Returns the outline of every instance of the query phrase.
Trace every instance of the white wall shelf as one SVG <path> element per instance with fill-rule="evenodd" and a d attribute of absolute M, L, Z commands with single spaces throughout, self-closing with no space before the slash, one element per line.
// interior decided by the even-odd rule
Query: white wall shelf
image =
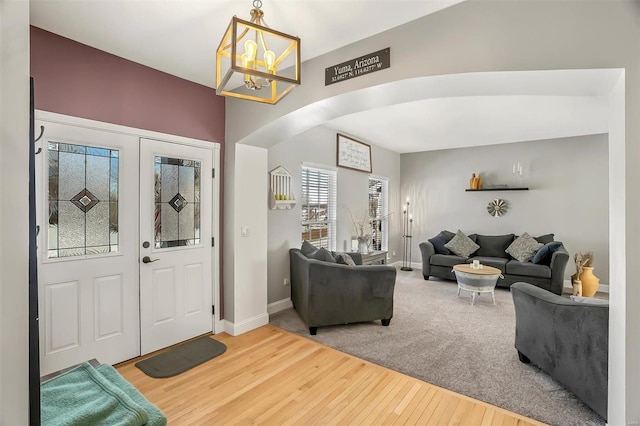
<path fill-rule="evenodd" d="M 269 172 L 270 176 L 269 205 L 270 209 L 292 209 L 296 203 L 295 196 L 292 189 L 292 176 L 287 169 L 281 166 L 279 166 Z"/>

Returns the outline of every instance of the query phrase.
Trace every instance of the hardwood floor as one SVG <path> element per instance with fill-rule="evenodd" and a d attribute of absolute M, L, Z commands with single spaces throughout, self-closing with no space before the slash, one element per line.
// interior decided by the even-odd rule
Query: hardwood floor
<path fill-rule="evenodd" d="M 116 366 L 118 371 L 164 412 L 171 425 L 271 424 L 284 425 L 314 424 L 367 425 L 379 424 L 537 425 L 541 423 L 376 365 L 268 325 L 236 337 L 222 333 L 211 337 L 226 344 L 228 351 L 212 360 L 175 377 L 164 379 L 155 379 L 147 376 L 133 365 L 141 358 Z"/>

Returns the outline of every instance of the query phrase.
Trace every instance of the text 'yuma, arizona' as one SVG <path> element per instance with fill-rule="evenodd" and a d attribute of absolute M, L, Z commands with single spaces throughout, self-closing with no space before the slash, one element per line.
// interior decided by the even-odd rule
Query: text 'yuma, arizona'
<path fill-rule="evenodd" d="M 350 60 L 334 66 L 325 69 L 325 86 L 352 78 L 378 71 L 390 67 L 390 47 L 382 50 Z"/>

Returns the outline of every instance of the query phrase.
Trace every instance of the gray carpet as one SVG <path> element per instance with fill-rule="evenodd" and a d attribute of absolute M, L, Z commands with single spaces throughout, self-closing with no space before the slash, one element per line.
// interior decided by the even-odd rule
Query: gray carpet
<path fill-rule="evenodd" d="M 514 346 L 515 314 L 510 292 L 506 289 L 496 289 L 496 307 L 492 304 L 490 294 L 481 294 L 472 307 L 465 292 L 457 299 L 457 285 L 450 281 L 424 281 L 420 270 L 410 272 L 398 271 L 394 301 L 394 316 L 389 327 L 382 327 L 379 321 L 366 323 L 326 327 L 320 327 L 316 336 L 309 335 L 308 329 L 293 309 L 287 309 L 271 316 L 270 324 L 350 354 L 428 382 L 552 425 L 605 425 L 604 420 L 546 374 L 534 366 L 520 363 Z"/>

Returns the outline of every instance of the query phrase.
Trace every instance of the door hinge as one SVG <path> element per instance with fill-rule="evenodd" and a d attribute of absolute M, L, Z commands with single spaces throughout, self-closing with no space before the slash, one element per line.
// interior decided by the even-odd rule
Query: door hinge
<path fill-rule="evenodd" d="M 214 247 L 215 247 L 215 241 L 214 237 L 212 237 L 211 242 L 211 246 Z"/>
<path fill-rule="evenodd" d="M 215 307 L 216 306 L 212 305 L 212 315 L 215 315 Z"/>
<path fill-rule="evenodd" d="M 212 178 L 215 178 L 215 168 L 212 168 Z"/>

